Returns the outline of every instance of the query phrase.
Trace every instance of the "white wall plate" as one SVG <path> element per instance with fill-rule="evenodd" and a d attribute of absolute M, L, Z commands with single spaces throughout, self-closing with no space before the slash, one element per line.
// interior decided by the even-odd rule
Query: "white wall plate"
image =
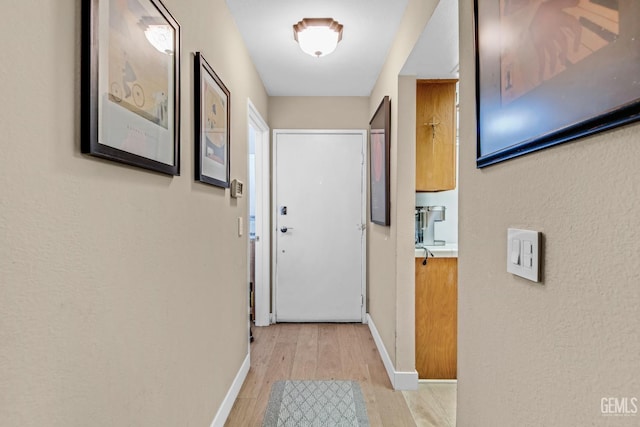
<path fill-rule="evenodd" d="M 507 239 L 507 271 L 511 273 L 535 282 L 540 282 L 540 250 L 541 232 L 510 228 L 509 227 Z"/>

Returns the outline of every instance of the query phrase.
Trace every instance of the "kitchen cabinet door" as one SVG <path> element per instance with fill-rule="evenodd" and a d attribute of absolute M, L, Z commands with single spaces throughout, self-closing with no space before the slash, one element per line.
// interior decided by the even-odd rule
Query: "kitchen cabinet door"
<path fill-rule="evenodd" d="M 422 192 L 433 191 L 454 190 L 456 185 L 456 80 L 418 80 L 416 92 L 416 191 Z"/>
<path fill-rule="evenodd" d="M 424 258 L 416 258 L 415 262 L 416 320 L 416 368 L 420 379 L 456 379 L 457 374 L 457 258 L 430 258 L 426 266 L 422 264 Z"/>

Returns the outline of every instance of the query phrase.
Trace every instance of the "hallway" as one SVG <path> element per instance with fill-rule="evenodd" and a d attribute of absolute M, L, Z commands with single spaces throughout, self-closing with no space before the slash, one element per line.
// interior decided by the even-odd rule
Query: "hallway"
<path fill-rule="evenodd" d="M 427 30 L 444 0 L 294 2 L 296 11 L 273 2 L 236 0 L 4 1 L 0 90 L 5 99 L 0 109 L 0 306 L 0 427 L 51 426 L 222 427 L 233 409 L 228 425 L 258 425 L 274 381 L 280 378 L 354 378 L 362 383 L 371 425 L 414 425 L 404 392 L 394 392 L 366 325 L 277 325 L 254 329 L 256 340 L 250 347 L 247 337 L 249 197 L 233 198 L 230 189 L 196 181 L 196 119 L 203 108 L 194 102 L 202 83 L 195 78 L 194 53 L 200 51 L 230 94 L 226 124 L 229 179 L 249 190 L 249 103 L 266 120 L 268 141 L 274 129 L 366 129 L 384 96 L 391 100 L 388 167 L 390 227 L 366 221 L 366 308 L 380 335 L 381 348 L 394 357 L 389 370 L 406 373 L 415 357 L 415 256 L 411 240 L 416 202 L 416 80 L 442 78 L 425 74 L 420 63 L 410 70 L 410 57 L 434 65 L 441 56 L 417 54 L 422 44 L 440 49 Z M 640 85 L 637 78 L 618 91 L 620 79 L 593 79 L 603 71 L 617 73 L 617 63 L 631 60 L 632 77 L 640 76 L 640 0 L 579 0 L 591 10 L 612 9 L 620 36 L 590 56 L 501 108 L 502 91 L 496 91 L 493 130 L 525 131 L 525 127 L 548 124 L 538 112 L 558 111 L 558 119 L 575 113 L 570 101 L 582 108 L 602 106 L 610 97 L 594 97 L 591 88 L 632 96 L 634 101 L 603 114 L 581 138 L 478 169 L 481 85 L 507 74 L 499 52 L 529 56 L 530 48 L 508 53 L 488 46 L 485 60 L 497 73 L 483 74 L 479 67 L 478 11 L 500 21 L 500 5 L 510 4 L 525 8 L 504 22 L 522 19 L 522 30 L 542 0 L 457 1 L 459 65 L 443 71 L 459 73 L 459 223 L 456 422 L 459 427 L 640 425 L 640 412 L 626 414 L 640 398 L 640 266 L 635 257 L 640 251 L 640 143 Z M 140 47 L 166 66 L 166 74 L 140 55 L 139 79 L 148 89 L 144 108 L 119 106 L 124 51 L 110 50 L 110 37 L 122 37 L 119 22 L 157 14 L 160 2 L 181 27 L 169 52 L 145 45 L 155 21 L 142 18 L 129 28 Z M 298 70 L 301 91 L 288 84 L 270 92 L 231 11 L 233 6 L 267 10 L 275 19 L 258 16 L 260 24 L 277 24 L 277 31 L 253 27 L 262 38 L 284 36 L 282 50 L 267 42 L 258 53 L 275 65 L 274 54 L 298 56 L 318 72 L 331 67 L 339 77 L 326 80 L 330 90 L 320 91 L 314 75 Z M 302 18 L 316 16 L 316 6 L 344 25 L 344 40 L 332 56 L 315 59 L 299 51 L 291 27 Z M 541 282 L 534 284 L 506 270 L 509 227 L 542 232 Z M 87 145 L 99 145 L 131 160 L 146 150 L 146 166 L 163 166 L 153 159 L 171 155 L 176 176 L 83 153 Z M 334 60 L 355 61 L 351 51 L 366 55 L 383 54 L 369 81 L 362 77 L 360 62 L 335 70 Z M 402 6 L 397 27 L 383 16 L 378 26 L 370 23 L 374 5 Z M 175 98 L 170 129 L 148 118 L 163 116 L 167 96 Z M 389 34 L 384 48 L 363 35 L 370 31 Z M 538 140 L 575 135 L 577 123 Z M 342 82 L 354 76 L 368 87 L 358 93 Z M 533 140 L 506 149 L 515 155 L 536 145 Z M 105 104 L 128 120 L 105 120 Z M 166 152 L 161 157 L 152 149 L 161 134 Z M 353 5 L 353 19 L 337 15 Z M 128 18 L 110 21 L 126 6 Z M 622 48 L 632 48 L 633 55 L 621 56 Z M 263 309 L 268 324 L 269 303 Z"/>
<path fill-rule="evenodd" d="M 370 426 L 415 426 L 415 422 L 403 396 L 403 392 L 393 390 L 385 369 L 367 325 L 355 324 L 288 324 L 284 323 L 260 328 L 253 327 L 254 341 L 251 345 L 251 368 L 225 426 L 260 426 L 264 412 L 268 402 L 271 386 L 275 381 L 288 379 L 299 380 L 330 379 L 359 381 L 366 403 Z"/>

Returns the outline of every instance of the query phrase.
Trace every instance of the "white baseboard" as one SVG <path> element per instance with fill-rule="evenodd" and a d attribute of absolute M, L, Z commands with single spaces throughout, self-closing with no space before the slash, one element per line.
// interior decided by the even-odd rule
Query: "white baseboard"
<path fill-rule="evenodd" d="M 375 343 L 380 354 L 384 365 L 394 390 L 417 390 L 418 386 L 418 375 L 417 371 L 410 371 L 406 372 L 400 371 L 396 371 L 386 349 L 371 317 L 370 314 L 367 314 L 367 322 Z"/>
<path fill-rule="evenodd" d="M 393 366 L 392 362 L 384 345 L 381 338 L 369 313 L 367 313 L 367 323 L 379 353 L 380 353 L 382 360 L 390 380 L 393 386 L 395 375 L 395 370 Z"/>
<path fill-rule="evenodd" d="M 250 354 L 247 355 L 226 395 L 215 416 L 211 424 L 211 427 L 223 427 L 229 415 L 250 368 Z"/>

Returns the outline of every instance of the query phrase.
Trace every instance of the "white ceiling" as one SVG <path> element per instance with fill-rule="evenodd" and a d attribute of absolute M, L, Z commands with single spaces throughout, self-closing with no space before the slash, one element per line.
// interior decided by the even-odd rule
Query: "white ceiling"
<path fill-rule="evenodd" d="M 407 4 L 406 0 L 226 0 L 253 61 L 270 96 L 369 96 L 383 65 Z M 431 20 L 403 70 L 403 75 L 416 75 L 421 78 L 446 78 L 458 75 L 450 72 L 457 69 L 457 0 L 441 0 Z M 321 58 L 314 58 L 302 52 L 294 39 L 292 26 L 302 19 L 312 17 L 330 17 L 344 25 L 342 40 L 333 53 Z M 445 21 L 436 24 L 435 18 Z"/>
<path fill-rule="evenodd" d="M 459 50 L 458 0 L 440 0 L 432 16 L 401 71 L 401 75 L 415 75 L 419 78 L 430 79 L 441 79 L 458 78 Z"/>

